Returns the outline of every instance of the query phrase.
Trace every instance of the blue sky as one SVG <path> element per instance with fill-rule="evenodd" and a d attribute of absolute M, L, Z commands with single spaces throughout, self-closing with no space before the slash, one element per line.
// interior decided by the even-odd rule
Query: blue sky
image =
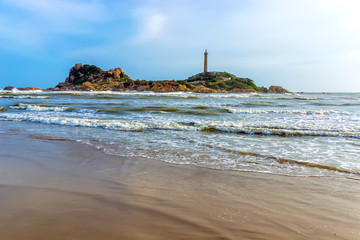
<path fill-rule="evenodd" d="M 52 87 L 67 77 L 70 68 L 77 63 L 94 64 L 106 70 L 111 68 L 120 67 L 134 79 L 158 80 L 171 79 L 180 80 L 203 71 L 203 53 L 206 47 L 209 52 L 209 71 L 226 71 L 241 77 L 250 77 L 260 86 L 280 85 L 292 91 L 337 91 L 360 92 L 360 1 L 356 0 L 186 0 L 63 0 L 0 0 L 0 88 L 10 85 L 21 87 L 29 86 L 45 88 Z"/>

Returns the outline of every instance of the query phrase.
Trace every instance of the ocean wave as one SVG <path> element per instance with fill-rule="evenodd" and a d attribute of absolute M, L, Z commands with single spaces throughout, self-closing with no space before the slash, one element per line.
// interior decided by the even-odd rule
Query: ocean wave
<path fill-rule="evenodd" d="M 264 95 L 256 93 L 245 93 L 247 94 L 241 93 L 213 93 L 209 94 L 203 94 L 204 97 L 209 98 L 241 98 L 258 97 L 263 97 Z"/>
<path fill-rule="evenodd" d="M 226 122 L 203 121 L 181 122 L 147 122 L 133 121 L 115 120 L 99 119 L 77 118 L 68 117 L 64 116 L 60 117 L 53 117 L 41 116 L 33 114 L 23 114 L 9 113 L 0 113 L 0 119 L 3 120 L 26 121 L 39 123 L 86 127 L 103 128 L 115 130 L 134 131 L 170 130 L 171 131 L 199 131 L 217 133 L 231 133 L 238 134 L 261 135 L 294 136 L 308 136 L 341 137 L 345 137 L 360 138 L 360 127 L 349 127 L 335 128 L 319 126 L 306 126 L 265 124 Z"/>
<path fill-rule="evenodd" d="M 98 109 L 82 109 L 74 108 L 76 109 L 70 108 L 68 109 L 73 111 L 71 112 L 82 113 L 94 113 L 98 112 Z"/>
<path fill-rule="evenodd" d="M 43 91 L 41 90 L 19 90 L 16 88 L 13 89 L 9 91 L 7 90 L 1 90 L 0 93 L 9 93 L 24 94 L 36 94 L 43 93 Z"/>
<path fill-rule="evenodd" d="M 38 96 L 22 95 L 0 95 L 0 98 L 6 98 L 21 99 L 46 99 L 50 97 L 48 96 Z"/>
<path fill-rule="evenodd" d="M 347 127 L 337 128 L 317 126 L 307 126 L 285 125 L 266 124 L 246 123 L 224 122 L 217 122 L 195 121 L 190 122 L 183 122 L 179 123 L 189 126 L 193 126 L 197 128 L 197 130 L 208 132 L 220 132 L 241 134 L 260 135 L 268 135 L 291 136 L 315 136 L 338 137 L 351 137 L 360 138 L 360 127 Z"/>
<path fill-rule="evenodd" d="M 249 114 L 282 114 L 301 115 L 322 115 L 334 113 L 337 113 L 337 111 L 333 110 L 274 110 L 276 109 L 271 110 L 251 109 L 239 109 L 229 108 L 228 111 L 232 113 Z"/>
<path fill-rule="evenodd" d="M 331 106 L 336 107 L 347 106 L 345 107 L 352 106 L 359 106 L 360 104 L 360 102 L 348 103 L 331 103 L 317 102 L 313 102 L 315 103 L 310 103 L 310 105 L 325 106 Z"/>
<path fill-rule="evenodd" d="M 353 174 L 360 175 L 360 171 L 355 170 L 345 169 L 333 166 L 326 165 L 310 162 L 302 161 L 291 159 L 281 157 L 277 157 L 269 155 L 256 153 L 252 152 L 238 150 L 230 149 L 218 146 L 206 144 L 201 144 L 210 148 L 216 149 L 227 152 L 239 154 L 241 155 L 252 156 L 264 159 L 275 161 L 280 164 L 287 164 L 299 166 L 303 166 L 311 168 L 315 168 L 325 170 L 333 171 L 343 173 L 348 173 Z"/>
<path fill-rule="evenodd" d="M 63 112 L 70 111 L 68 112 L 87 113 L 95 113 L 99 110 L 95 109 L 82 109 L 70 107 L 58 107 L 54 106 L 38 105 L 26 104 L 20 103 L 9 107 L 10 109 L 19 110 L 23 110 L 41 112 L 48 112 L 46 111 L 53 112 Z"/>
<path fill-rule="evenodd" d="M 317 100 L 320 98 L 314 97 L 296 97 L 293 99 L 300 100 Z"/>
<path fill-rule="evenodd" d="M 19 114 L 14 114 L 0 114 L 0 119 L 9 120 L 34 122 L 46 124 L 51 124 L 72 126 L 87 127 L 102 128 L 115 130 L 134 131 L 159 130 L 174 130 L 176 131 L 189 129 L 189 127 L 183 125 L 168 123 L 157 124 L 155 123 L 148 123 L 133 121 L 112 120 L 98 119 L 75 118 L 65 117 L 49 117 L 27 114 L 29 115 Z"/>
<path fill-rule="evenodd" d="M 51 111 L 58 112 L 65 111 L 69 110 L 69 107 L 54 107 L 42 105 L 35 105 L 19 103 L 19 104 L 12 106 L 8 107 L 11 109 L 20 110 L 37 111 Z"/>
<path fill-rule="evenodd" d="M 128 111 L 143 112 L 154 112 L 158 111 L 161 112 L 177 112 L 181 110 L 177 108 L 169 108 L 161 106 L 148 106 L 150 107 L 146 107 L 138 108 L 128 109 Z"/>
<path fill-rule="evenodd" d="M 285 101 L 294 100 L 299 100 L 303 101 L 314 100 L 319 100 L 322 98 L 314 97 L 304 97 L 306 96 L 302 97 L 304 96 L 295 95 L 295 97 L 293 95 L 286 97 L 282 97 L 276 98 L 274 99 L 281 100 L 287 100 Z"/>
<path fill-rule="evenodd" d="M 228 113 L 230 112 L 226 109 L 213 107 L 199 106 L 191 108 L 193 109 L 181 108 L 174 108 L 176 107 L 171 108 L 162 106 L 146 106 L 148 107 L 124 109 L 127 111 L 134 112 L 145 112 L 166 113 L 172 113 L 188 115 L 209 115 L 218 116 L 223 113 Z M 104 110 L 102 111 L 106 112 L 108 111 Z"/>

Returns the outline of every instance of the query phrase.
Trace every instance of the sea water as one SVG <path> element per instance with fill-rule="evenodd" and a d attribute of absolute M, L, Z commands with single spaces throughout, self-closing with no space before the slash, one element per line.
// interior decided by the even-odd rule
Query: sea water
<path fill-rule="evenodd" d="M 11 129 L 58 139 L 68 139 L 91 145 L 107 154 L 150 158 L 176 164 L 188 164 L 221 170 L 247 171 L 297 176 L 317 176 L 344 175 L 350 177 L 360 177 L 360 93 L 311 93 L 287 94 L 193 93 L 182 92 L 166 93 L 142 92 L 69 92 L 19 91 L 15 89 L 11 91 L 0 91 L 0 131 L 7 131 Z"/>

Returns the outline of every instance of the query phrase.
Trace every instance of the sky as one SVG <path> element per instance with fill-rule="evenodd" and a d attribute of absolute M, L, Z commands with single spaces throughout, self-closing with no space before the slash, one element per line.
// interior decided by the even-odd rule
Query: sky
<path fill-rule="evenodd" d="M 251 78 L 259 86 L 279 85 L 293 92 L 360 92 L 360 1 L 356 0 L 35 0 L 0 0 L 0 89 L 6 86 L 50 88 L 65 80 L 69 73 L 69 69 L 77 63 L 96 65 L 106 70 L 120 66 L 132 79 L 159 80 L 182 80 L 203 71 L 203 55 L 206 48 L 209 53 L 209 71 L 226 71 L 241 77 Z"/>

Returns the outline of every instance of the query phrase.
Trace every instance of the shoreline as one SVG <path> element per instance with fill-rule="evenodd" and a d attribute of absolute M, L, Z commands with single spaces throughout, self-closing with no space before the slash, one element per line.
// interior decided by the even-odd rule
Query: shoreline
<path fill-rule="evenodd" d="M 0 239 L 37 239 L 41 238 L 62 239 L 70 238 L 83 239 L 251 239 L 354 239 L 360 238 L 360 181 L 343 177 L 293 177 L 260 173 L 217 170 L 187 165 L 175 165 L 155 160 L 107 155 L 101 151 L 79 143 L 62 139 L 43 139 L 15 132 L 0 132 L 0 209 L 2 213 L 0 217 Z"/>

